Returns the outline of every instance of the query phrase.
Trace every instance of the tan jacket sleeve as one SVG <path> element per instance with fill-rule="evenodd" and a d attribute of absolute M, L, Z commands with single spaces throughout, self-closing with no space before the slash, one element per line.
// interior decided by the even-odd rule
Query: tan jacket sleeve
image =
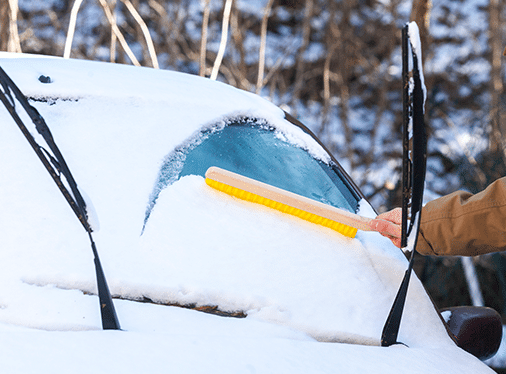
<path fill-rule="evenodd" d="M 472 256 L 506 250 L 506 176 L 491 184 L 483 191 L 474 195 L 463 191 L 458 191 L 427 203 L 422 210 L 420 229 L 417 246 L 417 251 L 425 255 L 453 255 Z"/>

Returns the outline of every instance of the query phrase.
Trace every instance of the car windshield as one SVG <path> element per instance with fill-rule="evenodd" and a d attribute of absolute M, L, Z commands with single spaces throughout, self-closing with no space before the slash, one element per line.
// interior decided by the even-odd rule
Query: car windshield
<path fill-rule="evenodd" d="M 196 137 L 167 156 L 161 168 L 146 214 L 147 220 L 161 190 L 187 175 L 199 175 L 204 177 L 208 167 L 216 166 L 303 196 L 355 213 L 358 205 L 358 198 L 342 177 L 336 165 L 316 159 L 306 150 L 287 141 L 283 134 L 258 119 L 239 119 L 229 122 L 224 126 L 211 128 L 200 132 Z"/>

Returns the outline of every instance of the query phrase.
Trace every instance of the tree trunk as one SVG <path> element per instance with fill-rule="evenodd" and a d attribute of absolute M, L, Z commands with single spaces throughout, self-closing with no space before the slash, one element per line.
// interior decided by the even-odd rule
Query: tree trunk
<path fill-rule="evenodd" d="M 18 0 L 3 0 L 0 4 L 0 50 L 11 52 L 21 52 L 21 48 L 17 26 L 18 4 Z"/>
<path fill-rule="evenodd" d="M 7 48 L 9 37 L 9 24 L 10 20 L 9 13 L 10 8 L 8 2 L 2 1 L 4 2 L 0 2 L 0 50 L 5 51 L 7 50 Z"/>
<path fill-rule="evenodd" d="M 205 0 L 203 6 L 204 6 L 202 22 L 201 36 L 200 47 L 199 70 L 199 75 L 203 77 L 206 75 L 206 54 L 207 48 L 208 28 L 210 12 L 210 0 Z"/>
<path fill-rule="evenodd" d="M 422 47 L 422 60 L 425 58 L 426 54 L 425 52 L 430 44 L 429 33 L 430 18 L 430 14 L 432 7 L 432 0 L 413 0 L 412 9 L 410 17 L 410 20 L 416 22 L 419 28 L 420 36 Z"/>
<path fill-rule="evenodd" d="M 500 98 L 503 92 L 503 87 L 501 63 L 502 46 L 501 39 L 501 18 L 501 7 L 500 0 L 490 0 L 489 9 L 489 46 L 491 51 L 490 56 L 491 73 L 490 78 L 490 87 L 491 97 L 490 110 L 491 132 L 489 136 L 489 150 L 493 153 L 504 149 L 503 135 L 506 135 L 505 123 L 501 123 Z"/>

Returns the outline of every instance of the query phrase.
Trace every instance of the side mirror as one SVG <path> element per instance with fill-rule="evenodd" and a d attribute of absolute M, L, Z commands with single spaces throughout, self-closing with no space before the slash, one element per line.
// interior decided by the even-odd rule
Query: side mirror
<path fill-rule="evenodd" d="M 493 309 L 485 307 L 462 306 L 442 309 L 441 313 L 447 324 L 451 333 L 455 336 L 457 344 L 459 347 L 483 361 L 492 357 L 497 353 L 502 339 L 502 321 L 500 315 Z"/>

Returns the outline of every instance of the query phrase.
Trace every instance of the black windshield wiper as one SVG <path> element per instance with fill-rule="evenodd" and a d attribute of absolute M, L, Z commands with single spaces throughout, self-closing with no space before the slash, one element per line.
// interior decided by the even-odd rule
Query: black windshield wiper
<path fill-rule="evenodd" d="M 398 343 L 397 338 L 414 261 L 416 245 L 421 217 L 426 168 L 427 146 L 427 138 L 424 121 L 424 100 L 423 71 L 419 70 L 421 56 L 414 49 L 413 42 L 421 48 L 418 41 L 410 40 L 409 31 L 410 25 L 406 24 L 402 30 L 403 94 L 403 167 L 402 190 L 402 228 L 401 247 L 411 252 L 408 266 L 382 332 L 381 345 L 388 346 Z"/>
<path fill-rule="evenodd" d="M 92 236 L 92 228 L 89 222 L 86 204 L 70 171 L 44 119 L 35 108 L 31 105 L 23 94 L 2 68 L 0 66 L 0 99 L 3 103 L 16 123 L 47 170 L 88 234 L 93 252 L 95 265 L 103 329 L 120 329 L 120 327 L 112 299 L 98 255 L 95 243 Z M 38 144 L 19 116 L 16 110 L 16 99 L 26 112 L 34 124 L 37 131 L 43 138 L 49 150 L 42 147 Z"/>

